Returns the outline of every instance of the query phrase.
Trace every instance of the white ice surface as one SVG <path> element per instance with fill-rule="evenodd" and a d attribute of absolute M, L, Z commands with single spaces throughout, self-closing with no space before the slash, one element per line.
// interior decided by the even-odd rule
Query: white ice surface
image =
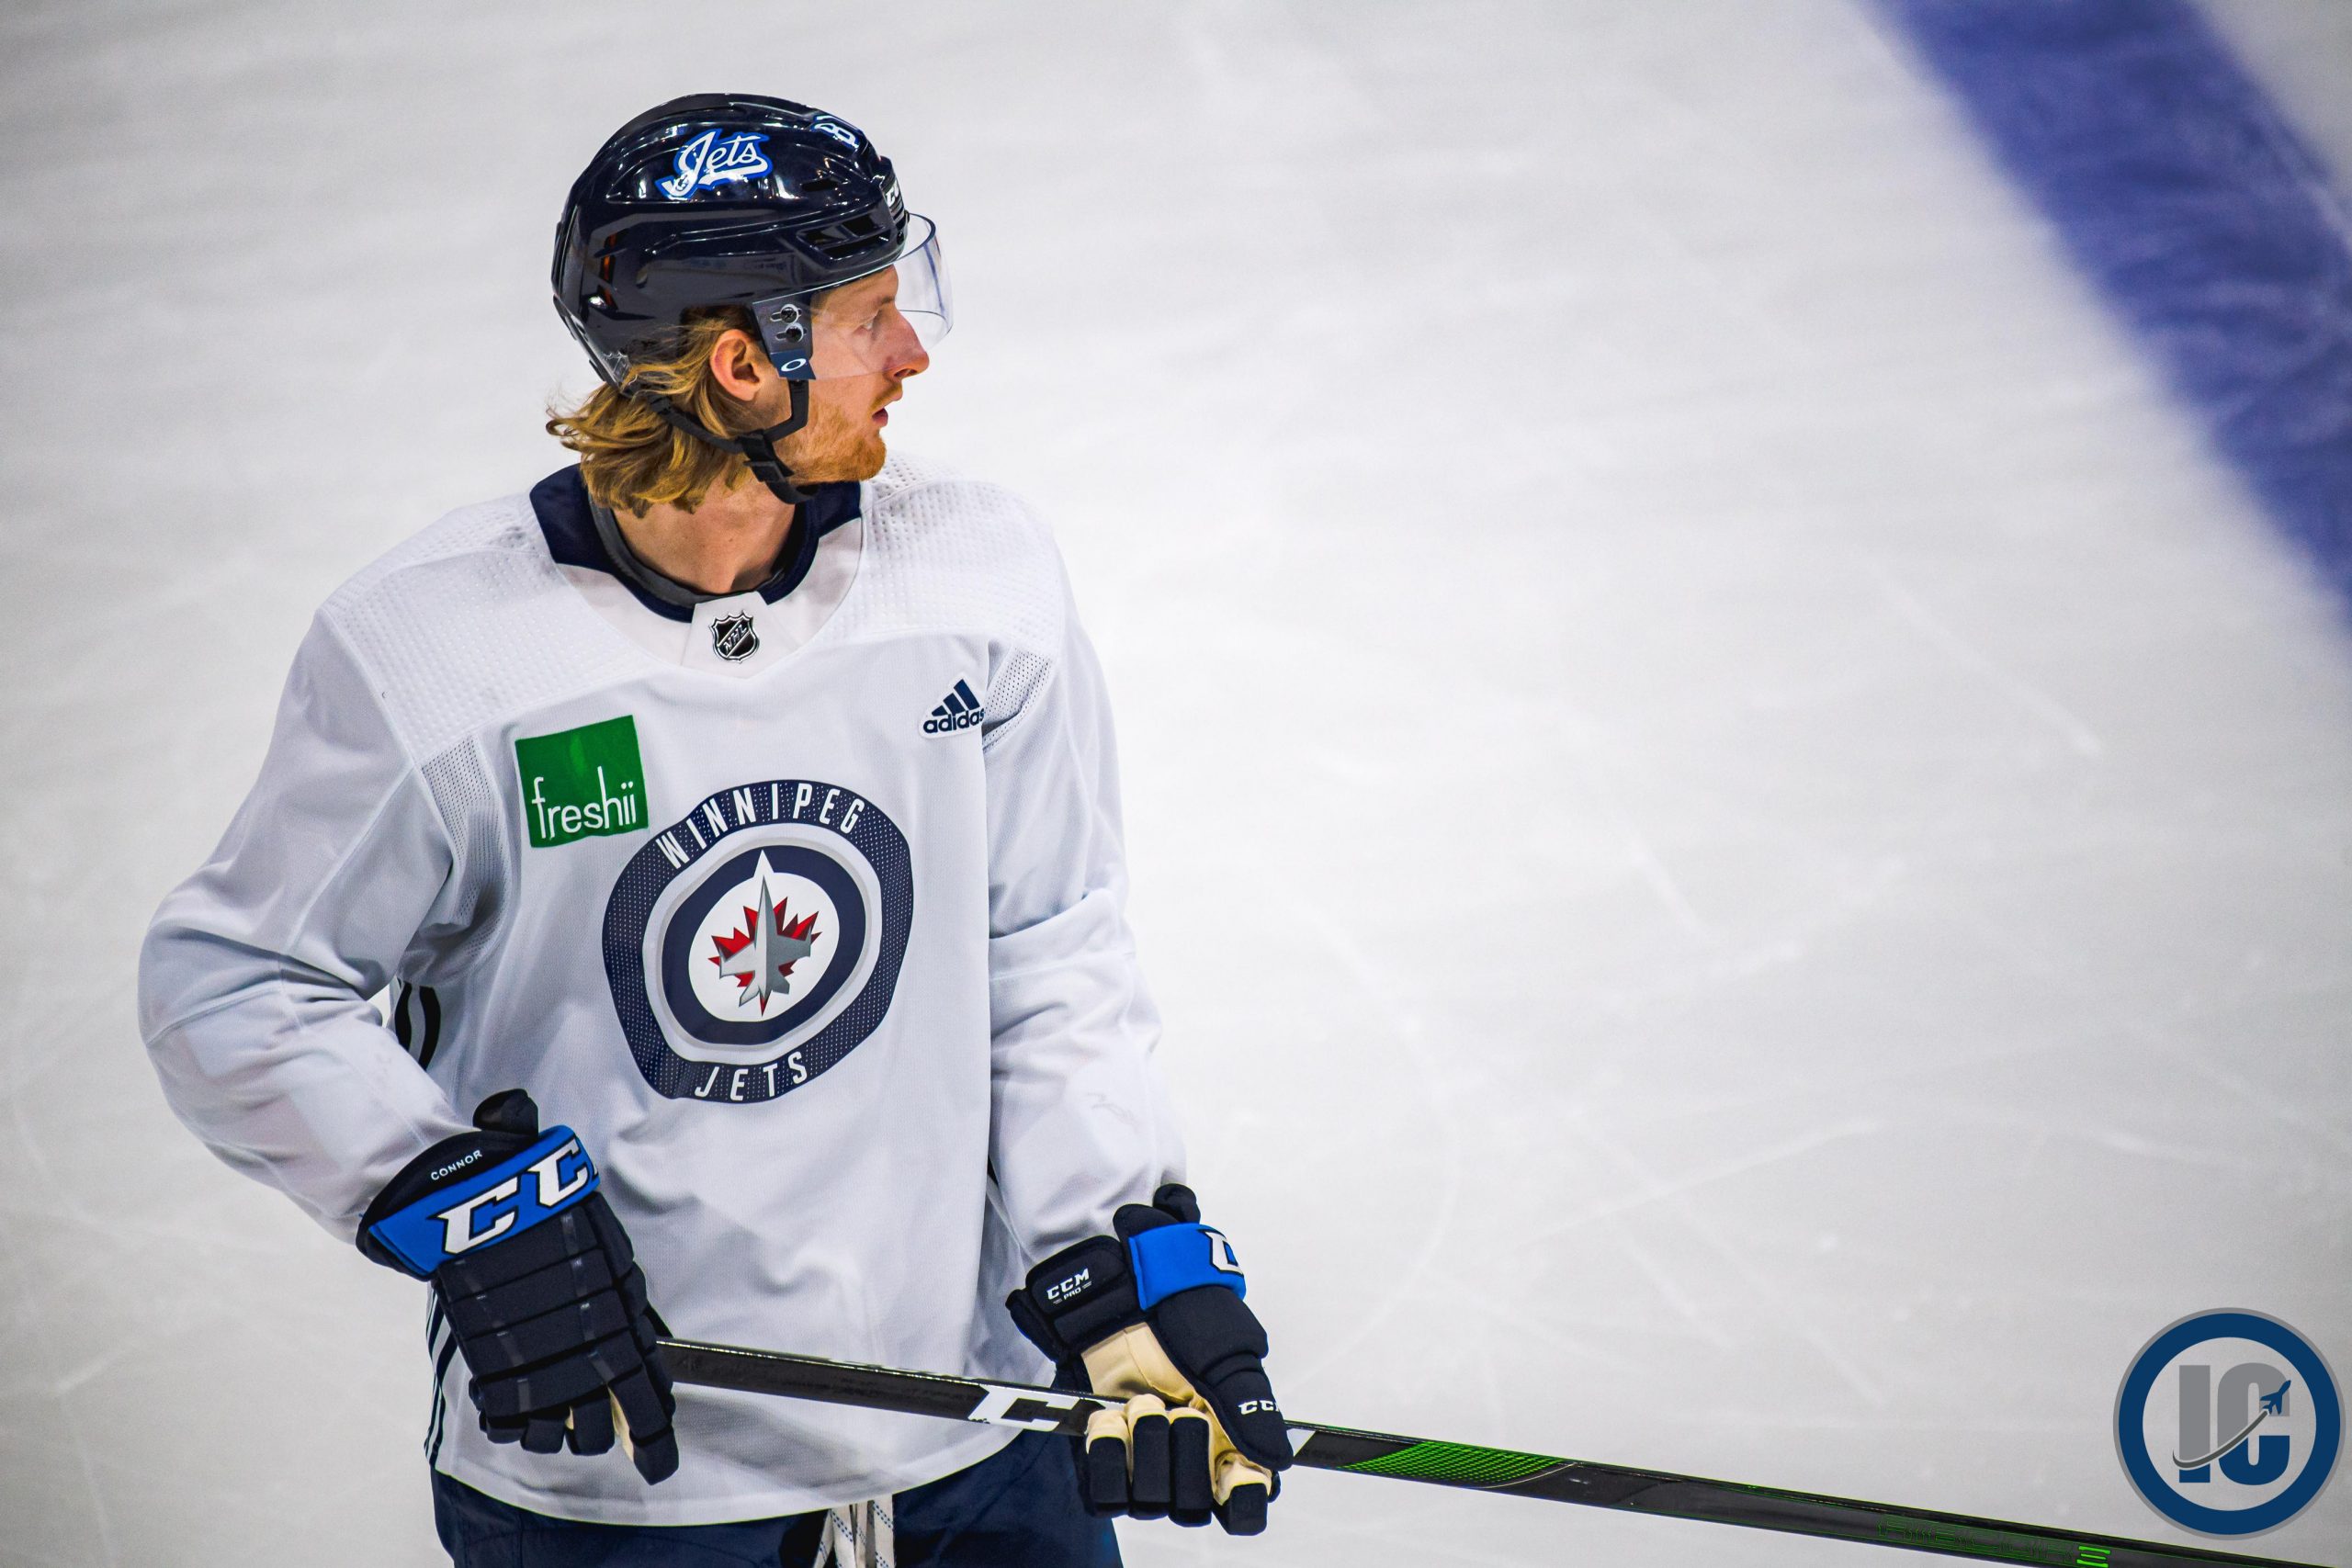
<path fill-rule="evenodd" d="M 2125 1487 L 2107 1429 L 2124 1363 L 2165 1323 L 2231 1303 L 2285 1316 L 2352 1370 L 2352 646 L 2342 613 L 2281 545 L 1902 50 L 1839 0 L 1514 5 L 35 5 L 0 17 L 0 1564 L 430 1568 L 417 1297 L 212 1161 L 168 1116 L 135 1039 L 131 959 L 154 902 L 205 853 L 255 769 L 280 675 L 312 604 L 350 570 L 453 504 L 524 487 L 561 458 L 537 426 L 542 398 L 586 375 L 545 301 L 547 246 L 562 189 L 610 127 L 667 95 L 729 85 L 814 98 L 870 127 L 947 238 L 963 320 L 891 435 L 1027 491 L 1056 519 L 1121 705 L 1140 932 L 1170 1021 L 1165 1066 L 1190 1117 L 1197 1184 L 1247 1257 L 1286 1405 L 1303 1416 L 2132 1534 L 2170 1533 Z M 1873 1549 L 1306 1473 L 1256 1542 L 1135 1528 L 1136 1564 L 1870 1564 Z M 2352 1483 L 2260 1548 L 2344 1560 Z M 2314 39 L 2352 66 L 2345 30 L 2234 5 L 2239 33 Z"/>

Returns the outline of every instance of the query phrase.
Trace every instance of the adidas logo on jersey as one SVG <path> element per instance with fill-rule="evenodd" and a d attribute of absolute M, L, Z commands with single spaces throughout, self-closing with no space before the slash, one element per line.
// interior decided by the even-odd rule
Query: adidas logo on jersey
<path fill-rule="evenodd" d="M 959 678 L 941 704 L 935 706 L 922 727 L 925 734 L 947 733 L 979 725 L 986 716 L 983 705 L 964 679 Z"/>

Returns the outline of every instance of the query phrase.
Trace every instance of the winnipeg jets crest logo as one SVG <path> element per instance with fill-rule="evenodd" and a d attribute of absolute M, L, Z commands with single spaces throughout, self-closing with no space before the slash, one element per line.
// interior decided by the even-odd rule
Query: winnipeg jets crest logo
<path fill-rule="evenodd" d="M 741 919 L 732 931 L 708 937 L 714 950 L 708 962 L 738 987 L 737 1005 L 754 1008 L 764 1017 L 771 1002 L 790 995 L 795 964 L 809 957 L 818 943 L 819 913 L 813 910 L 794 918 L 791 912 L 792 896 L 775 891 L 782 878 L 762 852 L 752 881 L 757 885 L 741 908 Z M 723 912 L 729 901 L 723 897 L 717 908 Z"/>
<path fill-rule="evenodd" d="M 666 827 L 659 826 L 616 879 L 604 919 L 604 958 L 618 1020 L 639 1069 L 657 1091 L 671 1098 L 738 1104 L 767 1100 L 801 1088 L 838 1063 L 873 1032 L 888 1010 L 911 926 L 913 890 L 907 841 L 884 812 L 856 790 L 812 780 L 769 780 L 722 789 Z"/>
<path fill-rule="evenodd" d="M 699 189 L 750 178 L 771 172 L 772 164 L 762 150 L 767 137 L 761 133 L 737 132 L 722 138 L 719 127 L 707 130 L 677 151 L 674 175 L 659 183 L 659 189 L 673 199 L 684 199 Z"/>

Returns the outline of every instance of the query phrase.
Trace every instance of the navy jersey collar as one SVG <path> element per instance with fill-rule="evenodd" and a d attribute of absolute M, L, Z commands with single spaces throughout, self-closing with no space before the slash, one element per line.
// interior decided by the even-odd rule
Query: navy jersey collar
<path fill-rule="evenodd" d="M 616 526 L 601 525 L 576 464 L 551 474 L 533 487 L 528 498 L 553 558 L 559 563 L 601 571 L 618 579 L 647 609 L 672 621 L 691 621 L 697 603 L 736 595 L 707 593 L 675 582 L 654 570 L 632 551 Z M 860 515 L 860 484 L 848 481 L 802 486 L 808 496 L 769 578 L 753 589 L 771 604 L 791 592 L 807 577 L 821 537 Z"/>

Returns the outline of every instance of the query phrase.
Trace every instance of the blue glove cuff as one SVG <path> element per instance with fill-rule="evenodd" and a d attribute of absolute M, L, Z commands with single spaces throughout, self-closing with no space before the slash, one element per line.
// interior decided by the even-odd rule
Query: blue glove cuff
<path fill-rule="evenodd" d="M 1172 1224 L 1138 1231 L 1128 1239 L 1130 1261 L 1138 1298 L 1137 1310 L 1148 1311 L 1169 1296 L 1200 1286 L 1220 1286 L 1246 1298 L 1246 1281 L 1228 1243 L 1220 1232 L 1200 1224 Z"/>
<path fill-rule="evenodd" d="M 418 1277 L 429 1277 L 441 1264 L 481 1247 L 515 1235 L 583 1201 L 599 1187 L 600 1178 L 574 1133 L 566 1126 L 556 1126 L 522 1152 L 478 1174 L 434 1191 L 373 1224 L 368 1234 Z"/>

